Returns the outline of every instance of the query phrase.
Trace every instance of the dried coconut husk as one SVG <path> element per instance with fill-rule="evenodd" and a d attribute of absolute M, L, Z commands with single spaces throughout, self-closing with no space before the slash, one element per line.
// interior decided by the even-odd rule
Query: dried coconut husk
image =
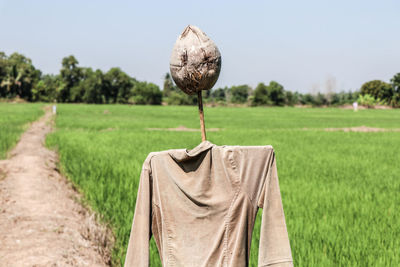
<path fill-rule="evenodd" d="M 186 94 L 192 95 L 202 90 L 207 90 L 211 89 L 218 79 L 221 67 L 221 55 L 217 47 L 209 37 L 197 27 L 189 24 L 178 38 L 173 49 L 170 61 L 170 71 L 173 79 L 179 88 L 183 90 Z"/>

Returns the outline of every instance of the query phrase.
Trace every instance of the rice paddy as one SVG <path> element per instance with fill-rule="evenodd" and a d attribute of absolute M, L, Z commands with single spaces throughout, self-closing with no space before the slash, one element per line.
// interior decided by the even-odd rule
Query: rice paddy
<path fill-rule="evenodd" d="M 0 159 L 4 159 L 8 151 L 15 145 L 19 138 L 22 132 L 27 129 L 28 123 L 34 121 L 43 114 L 43 110 L 40 110 L 41 104 L 22 104 L 4 103 L 0 103 Z"/>
<path fill-rule="evenodd" d="M 275 148 L 281 192 L 295 266 L 398 266 L 400 262 L 400 215 L 398 211 L 400 204 L 400 132 L 400 110 L 360 110 L 356 112 L 344 109 L 280 108 L 254 108 L 206 107 L 205 112 L 206 128 L 220 128 L 207 133 L 208 140 L 217 145 L 271 145 Z M 159 128 L 199 128 L 197 107 L 98 105 L 66 105 L 58 105 L 56 123 L 57 131 L 47 137 L 47 145 L 59 151 L 61 169 L 83 193 L 87 202 L 111 224 L 117 240 L 113 253 L 113 265 L 123 265 L 134 211 L 139 176 L 143 161 L 150 152 L 174 148 L 193 148 L 201 142 L 200 132 L 159 130 Z M 254 230 L 251 252 L 250 266 L 257 266 L 258 242 L 260 218 L 258 218 Z M 325 130 L 325 128 L 342 128 L 363 126 L 387 129 L 383 132 L 369 131 L 358 132 L 335 130 Z M 161 266 L 154 242 L 151 244 L 151 266 Z"/>

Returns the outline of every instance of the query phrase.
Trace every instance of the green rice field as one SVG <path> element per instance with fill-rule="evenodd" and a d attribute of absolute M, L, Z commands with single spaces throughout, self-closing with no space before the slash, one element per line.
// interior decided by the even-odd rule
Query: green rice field
<path fill-rule="evenodd" d="M 207 139 L 216 145 L 271 145 L 276 149 L 278 171 L 283 203 L 295 266 L 400 266 L 400 132 L 395 130 L 400 128 L 400 110 L 361 110 L 355 113 L 351 110 L 328 108 L 260 108 L 205 107 L 206 128 L 219 128 L 219 131 L 207 132 Z M 117 240 L 113 253 L 113 265 L 123 265 L 134 211 L 139 176 L 143 161 L 150 152 L 176 148 L 193 148 L 201 142 L 200 132 L 150 130 L 147 128 L 172 128 L 180 126 L 199 129 L 197 107 L 104 105 L 79 105 L 65 104 L 58 106 L 56 121 L 57 131 L 47 136 L 47 145 L 58 150 L 63 171 L 83 193 L 88 203 L 111 224 Z M 323 128 L 351 127 L 356 126 L 378 127 L 394 130 L 383 132 L 360 132 L 326 131 Z M 258 242 L 260 217 L 254 229 L 250 266 L 257 266 Z M 151 266 L 161 266 L 155 245 L 152 241 L 151 254 Z M 23 125 L 28 119 L 6 121 L 6 125 Z M 24 105 L 12 107 L 15 112 L 22 112 Z M 1 112 L 8 109 L 0 106 Z M 0 122 L 5 122 L 3 115 Z"/>
<path fill-rule="evenodd" d="M 39 117 L 44 114 L 43 110 L 41 109 L 42 105 L 40 104 L 22 104 L 4 103 L 0 103 L 0 159 L 4 159 L 6 156 L 6 154 L 16 143 L 18 141 L 21 134 L 27 127 L 29 122 L 31 122 L 35 120 Z"/>

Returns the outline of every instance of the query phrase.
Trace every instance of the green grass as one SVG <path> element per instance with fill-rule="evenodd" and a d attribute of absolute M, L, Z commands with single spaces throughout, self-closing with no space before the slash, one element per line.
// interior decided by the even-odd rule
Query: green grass
<path fill-rule="evenodd" d="M 222 128 L 217 132 L 207 132 L 208 140 L 218 145 L 273 145 L 276 151 L 279 177 L 286 219 L 295 266 L 398 266 L 400 262 L 400 132 L 325 132 L 324 127 L 346 127 L 366 125 L 371 127 L 400 128 L 400 110 L 361 110 L 355 113 L 351 110 L 334 109 L 260 108 L 205 108 L 206 128 Z M 194 148 L 201 140 L 200 132 L 149 131 L 145 128 L 168 128 L 183 125 L 190 128 L 199 128 L 197 107 L 166 107 L 103 105 L 59 105 L 56 123 L 58 130 L 47 138 L 48 145 L 58 148 L 63 169 L 70 178 L 84 193 L 88 202 L 113 226 L 117 241 L 113 254 L 114 265 L 123 264 L 133 216 L 139 175 L 143 161 L 149 152 L 175 148 Z M 251 254 L 251 266 L 257 266 L 258 242 L 260 219 L 258 216 L 254 232 Z M 151 266 L 160 266 L 156 248 L 152 241 L 151 254 Z"/>
<path fill-rule="evenodd" d="M 0 159 L 4 159 L 8 151 L 16 144 L 19 139 L 21 134 L 27 127 L 28 123 L 33 121 L 39 118 L 45 112 L 40 108 L 44 105 L 40 104 L 23 104 L 1 103 L 0 101 Z"/>

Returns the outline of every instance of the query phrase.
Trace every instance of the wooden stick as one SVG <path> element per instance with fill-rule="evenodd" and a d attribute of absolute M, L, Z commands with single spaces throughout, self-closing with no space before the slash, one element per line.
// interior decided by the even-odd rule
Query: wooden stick
<path fill-rule="evenodd" d="M 204 114 L 203 110 L 202 95 L 202 90 L 198 91 L 198 105 L 199 109 L 200 123 L 202 137 L 202 141 L 206 141 L 206 133 L 205 129 Z"/>

